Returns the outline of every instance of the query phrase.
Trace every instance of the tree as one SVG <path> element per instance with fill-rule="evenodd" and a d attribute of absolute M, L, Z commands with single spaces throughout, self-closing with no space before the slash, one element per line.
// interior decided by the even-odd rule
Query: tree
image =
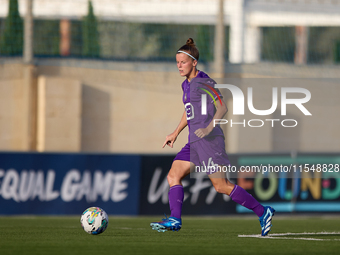
<path fill-rule="evenodd" d="M 17 55 L 22 54 L 23 48 L 23 21 L 19 14 L 18 7 L 18 0 L 9 0 L 9 10 L 8 15 L 5 21 L 5 26 L 4 31 L 0 39 L 0 50 L 1 54 L 6 55 Z"/>
<path fill-rule="evenodd" d="M 34 39 L 33 50 L 36 56 L 42 55 L 53 56 L 59 55 L 60 34 L 59 30 L 60 30 L 60 20 L 44 20 L 38 19 L 34 21 Z"/>
<path fill-rule="evenodd" d="M 262 45 L 262 59 L 266 61 L 279 62 L 287 62 L 294 63 L 295 41 L 295 27 L 262 27 L 263 34 Z"/>
<path fill-rule="evenodd" d="M 82 48 L 83 56 L 92 57 L 99 57 L 100 53 L 99 39 L 97 27 L 97 21 L 93 11 L 92 1 L 89 1 L 88 8 L 88 12 L 87 16 L 83 19 L 83 25 L 82 23 L 83 29 L 82 28 L 83 34 L 83 46 Z"/>
<path fill-rule="evenodd" d="M 214 37 L 214 28 L 213 26 L 203 25 L 198 25 L 197 30 L 196 44 L 200 52 L 200 61 L 204 62 L 211 61 L 213 60 L 214 56 L 213 57 Z"/>

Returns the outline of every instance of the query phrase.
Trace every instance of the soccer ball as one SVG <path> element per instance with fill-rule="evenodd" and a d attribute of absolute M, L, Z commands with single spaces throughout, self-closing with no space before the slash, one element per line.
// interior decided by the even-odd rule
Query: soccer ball
<path fill-rule="evenodd" d="M 102 209 L 98 207 L 90 207 L 84 211 L 81 217 L 80 221 L 84 231 L 90 234 L 95 235 L 103 233 L 106 229 L 108 225 L 108 217 L 106 212 Z"/>

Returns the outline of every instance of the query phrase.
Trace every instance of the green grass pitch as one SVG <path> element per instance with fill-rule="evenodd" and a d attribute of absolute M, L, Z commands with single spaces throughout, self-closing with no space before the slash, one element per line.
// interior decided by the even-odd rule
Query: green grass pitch
<path fill-rule="evenodd" d="M 34 255 L 67 254 L 156 254 L 164 255 L 169 254 L 197 255 L 202 254 L 208 255 L 213 254 L 309 254 L 340 254 L 340 217 L 329 216 L 289 217 L 275 216 L 273 220 L 273 227 L 269 238 L 239 237 L 239 235 L 254 235 L 260 233 L 260 226 L 256 217 L 245 216 L 235 217 L 183 217 L 183 228 L 178 232 L 169 232 L 161 233 L 151 230 L 148 223 L 159 219 L 159 217 L 109 217 L 109 224 L 107 229 L 103 234 L 95 236 L 87 234 L 81 227 L 80 217 L 0 217 L 0 255 L 30 254 Z M 288 233 L 305 233 L 297 235 L 285 235 Z M 284 235 L 273 235 L 281 233 Z"/>

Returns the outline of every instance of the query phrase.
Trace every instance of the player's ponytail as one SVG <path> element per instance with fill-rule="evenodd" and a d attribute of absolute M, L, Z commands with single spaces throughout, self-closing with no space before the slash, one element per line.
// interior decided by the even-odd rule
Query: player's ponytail
<path fill-rule="evenodd" d="M 190 47 L 195 47 L 196 46 L 193 39 L 191 38 L 190 38 L 186 41 L 186 45 L 188 45 Z"/>
<path fill-rule="evenodd" d="M 186 42 L 186 44 L 181 47 L 177 52 L 177 54 L 180 53 L 184 53 L 191 57 L 193 59 L 198 61 L 199 59 L 199 52 L 195 44 L 193 39 L 191 38 L 189 38 Z"/>

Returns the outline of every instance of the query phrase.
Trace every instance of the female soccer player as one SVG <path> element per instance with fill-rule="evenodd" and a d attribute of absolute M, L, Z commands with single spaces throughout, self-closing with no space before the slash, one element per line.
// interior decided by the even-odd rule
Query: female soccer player
<path fill-rule="evenodd" d="M 159 222 L 152 222 L 150 226 L 159 232 L 164 232 L 168 230 L 179 231 L 182 225 L 181 214 L 184 197 L 183 187 L 181 183 L 182 179 L 189 174 L 191 169 L 195 166 L 205 166 L 209 177 L 216 191 L 230 196 L 233 201 L 249 209 L 253 210 L 258 217 L 262 228 L 262 236 L 267 235 L 272 226 L 271 221 L 275 211 L 272 207 L 264 207 L 251 195 L 241 187 L 233 184 L 225 177 L 225 173 L 216 171 L 217 166 L 227 166 L 231 164 L 225 151 L 224 135 L 222 130 L 218 125 L 214 125 L 214 120 L 221 119 L 227 113 L 227 108 L 218 89 L 213 88 L 215 83 L 207 74 L 197 69 L 199 56 L 199 52 L 194 43 L 193 39 L 189 38 L 186 43 L 177 51 L 176 58 L 177 65 L 180 75 L 187 78 L 182 84 L 183 96 L 183 101 L 185 109 L 180 122 L 175 131 L 166 137 L 163 148 L 167 145 L 172 148 L 175 141 L 180 132 L 188 125 L 189 131 L 189 141 L 176 156 L 167 177 L 170 188 L 168 193 L 171 216 Z M 207 100 L 207 98 L 213 96 L 213 100 Z"/>

